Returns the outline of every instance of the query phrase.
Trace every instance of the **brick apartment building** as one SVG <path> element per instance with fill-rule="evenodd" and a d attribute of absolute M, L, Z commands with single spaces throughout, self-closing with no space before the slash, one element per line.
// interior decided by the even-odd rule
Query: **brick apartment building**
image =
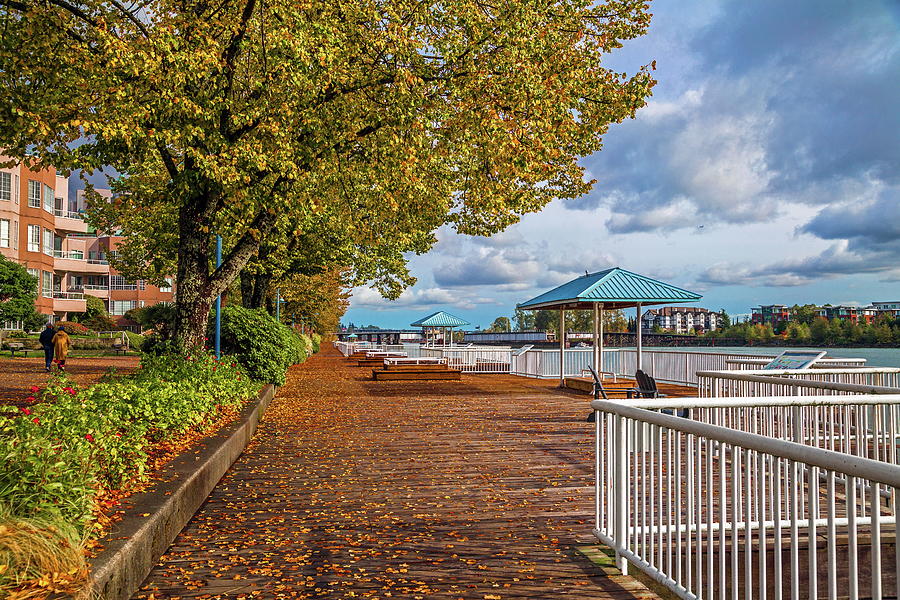
<path fill-rule="evenodd" d="M 86 305 L 85 294 L 103 299 L 109 313 L 121 323 L 127 310 L 174 299 L 172 285 L 161 288 L 140 281 L 128 282 L 108 264 L 108 254 L 114 251 L 123 238 L 117 236 L 101 235 L 91 232 L 82 217 L 85 208 L 83 192 L 79 192 L 73 199 L 68 196 L 68 179 L 57 174 L 54 168 L 33 170 L 26 164 L 18 164 L 10 168 L 0 168 L 0 254 L 25 266 L 31 274 L 37 276 L 39 291 L 36 307 L 39 312 L 55 320 L 64 320 L 72 313 L 84 312 Z M 112 196 L 108 191 L 98 190 L 103 196 Z M 0 161 L 9 159 L 0 155 Z"/>
<path fill-rule="evenodd" d="M 658 309 L 650 309 L 644 312 L 641 318 L 642 324 L 642 330 L 649 333 L 656 327 L 679 334 L 686 334 L 692 330 L 698 333 L 715 330 L 721 327 L 721 315 L 706 308 L 694 307 L 665 307 Z"/>

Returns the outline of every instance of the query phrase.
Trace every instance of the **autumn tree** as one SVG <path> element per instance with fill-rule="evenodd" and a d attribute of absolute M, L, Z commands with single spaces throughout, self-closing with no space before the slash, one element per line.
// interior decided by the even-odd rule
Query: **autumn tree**
<path fill-rule="evenodd" d="M 356 280 L 369 280 L 390 298 L 414 281 L 406 269 L 406 255 L 429 250 L 437 227 L 448 223 L 465 234 L 492 235 L 555 199 L 579 196 L 592 188 L 577 160 L 598 151 L 608 126 L 631 116 L 644 104 L 654 82 L 647 67 L 630 76 L 604 68 L 603 59 L 625 40 L 644 34 L 651 19 L 644 0 L 485 3 L 473 0 L 426 4 L 407 0 L 361 1 L 226 0 L 222 2 L 153 0 L 125 4 L 114 0 L 0 0 L 0 86 L 0 148 L 18 160 L 29 154 L 62 170 L 111 167 L 121 175 L 110 184 L 118 195 L 113 202 L 94 201 L 91 218 L 100 229 L 126 234 L 116 266 L 126 277 L 156 281 L 175 271 L 178 290 L 173 335 L 183 346 L 201 342 L 210 306 L 256 255 L 264 259 L 270 236 L 321 234 L 331 228 L 356 261 L 348 264 Z M 212 257 L 216 233 L 224 238 L 224 260 L 217 268 Z"/>
<path fill-rule="evenodd" d="M 295 274 L 279 282 L 279 289 L 281 297 L 285 302 L 282 313 L 282 319 L 301 323 L 304 327 L 318 332 L 323 335 L 328 335 L 338 330 L 341 318 L 349 305 L 349 291 L 347 287 L 346 272 L 340 269 L 334 268 L 311 275 Z"/>

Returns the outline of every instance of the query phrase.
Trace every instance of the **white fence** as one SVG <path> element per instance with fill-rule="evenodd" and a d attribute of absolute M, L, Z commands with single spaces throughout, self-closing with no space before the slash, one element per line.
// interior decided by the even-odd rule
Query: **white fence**
<path fill-rule="evenodd" d="M 900 386 L 900 368 L 884 367 L 866 367 L 843 369 L 822 369 L 798 371 L 787 370 L 783 371 L 766 370 L 748 371 L 701 371 L 697 372 L 698 386 L 698 395 L 703 397 L 751 396 L 808 395 L 885 394 L 898 393 Z"/>
<path fill-rule="evenodd" d="M 900 553 L 895 552 L 893 539 L 882 535 L 883 528 L 894 530 L 900 480 L 896 446 L 899 396 L 857 397 L 827 398 L 731 399 L 727 402 L 706 399 L 644 400 L 627 405 L 608 401 L 593 401 L 596 413 L 595 476 L 595 536 L 616 551 L 618 567 L 627 572 L 626 559 L 683 598 L 879 598 L 896 594 L 896 581 L 900 574 Z M 846 431 L 833 432 L 824 448 L 768 436 L 776 429 L 755 433 L 647 410 L 671 407 L 690 410 L 696 417 L 728 424 L 781 423 L 778 411 L 770 411 L 767 418 L 753 417 L 733 403 L 787 403 L 782 433 L 795 434 L 799 423 L 789 417 L 825 401 L 840 403 L 814 409 L 844 411 L 870 421 L 845 422 Z M 819 418 L 809 434 L 841 422 Z M 871 447 L 872 458 L 858 455 L 863 447 Z M 810 442 L 820 438 L 800 432 L 799 438 Z M 861 401 L 873 403 L 861 408 L 848 403 Z M 862 431 L 871 443 L 858 443 Z M 839 439 L 852 445 L 842 448 Z"/>
<path fill-rule="evenodd" d="M 469 373 L 510 373 L 510 364 L 512 350 L 508 348 L 488 347 L 460 347 L 434 348 L 422 347 L 420 351 L 422 357 L 433 357 L 446 359 L 448 366 Z"/>

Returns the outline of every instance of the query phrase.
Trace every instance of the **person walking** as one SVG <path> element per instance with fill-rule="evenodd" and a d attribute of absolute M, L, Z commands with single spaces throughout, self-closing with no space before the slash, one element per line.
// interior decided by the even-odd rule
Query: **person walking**
<path fill-rule="evenodd" d="M 52 323 L 48 321 L 45 326 L 39 337 L 39 342 L 43 348 L 45 360 L 45 368 L 48 373 L 51 369 L 51 365 L 54 357 L 54 348 L 53 339 L 56 332 L 53 327 Z"/>
<path fill-rule="evenodd" d="M 60 370 L 65 371 L 65 366 L 66 358 L 71 346 L 71 342 L 67 333 L 60 327 L 55 334 L 52 339 L 55 355 L 55 359 Z"/>

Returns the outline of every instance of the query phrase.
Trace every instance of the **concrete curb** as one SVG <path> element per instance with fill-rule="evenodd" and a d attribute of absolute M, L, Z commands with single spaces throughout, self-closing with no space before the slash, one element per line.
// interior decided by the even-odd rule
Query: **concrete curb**
<path fill-rule="evenodd" d="M 245 408 L 237 421 L 214 436 L 204 439 L 202 448 L 176 458 L 161 472 L 162 480 L 149 491 L 131 497 L 124 519 L 100 541 L 106 547 L 100 555 L 90 561 L 89 587 L 95 596 L 107 600 L 128 600 L 140 586 L 159 558 L 204 502 L 220 479 L 244 450 L 255 432 L 258 423 L 275 394 L 275 386 L 270 384 L 261 389 L 258 399 Z"/>

